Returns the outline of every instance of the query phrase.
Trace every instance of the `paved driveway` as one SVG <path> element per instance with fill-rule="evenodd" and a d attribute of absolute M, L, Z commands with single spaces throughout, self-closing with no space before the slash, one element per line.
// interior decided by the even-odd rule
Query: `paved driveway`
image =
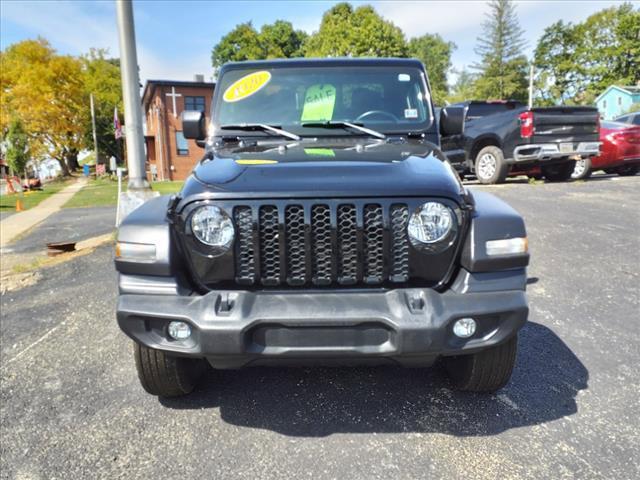
<path fill-rule="evenodd" d="M 638 211 L 640 178 L 612 178 L 581 183 L 546 185 L 512 184 L 488 189 L 513 204 L 527 219 L 532 255 L 529 290 L 531 307 L 530 321 L 520 335 L 517 367 L 511 384 L 493 397 L 452 392 L 440 368 L 409 370 L 394 368 L 325 369 L 255 369 L 211 373 L 198 391 L 182 400 L 159 400 L 144 393 L 137 383 L 129 341 L 118 331 L 114 317 L 116 293 L 110 247 L 44 271 L 39 284 L 2 296 L 0 421 L 2 426 L 0 478 L 334 478 L 338 479 L 405 478 L 638 478 L 637 454 L 640 450 L 638 405 L 640 350 L 639 315 L 640 215 Z"/>
<path fill-rule="evenodd" d="M 3 251 L 14 253 L 41 252 L 46 250 L 46 244 L 52 242 L 76 242 L 108 233 L 115 230 L 116 209 L 114 205 L 105 207 L 75 208 L 62 209 L 52 214 L 39 224 L 8 245 Z"/>

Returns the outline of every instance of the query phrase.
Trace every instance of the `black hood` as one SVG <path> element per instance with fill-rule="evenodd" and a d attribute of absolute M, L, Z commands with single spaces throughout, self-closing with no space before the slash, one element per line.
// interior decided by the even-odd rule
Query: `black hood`
<path fill-rule="evenodd" d="M 433 144 L 425 143 L 374 141 L 359 144 L 352 141 L 337 140 L 321 142 L 311 142 L 305 141 L 288 145 L 278 144 L 243 146 L 235 145 L 210 152 L 211 159 L 201 161 L 185 184 L 182 194 L 183 198 L 204 194 L 218 198 L 334 198 L 357 197 L 400 197 L 417 196 L 446 197 L 460 203 L 464 190 L 458 176 Z"/>

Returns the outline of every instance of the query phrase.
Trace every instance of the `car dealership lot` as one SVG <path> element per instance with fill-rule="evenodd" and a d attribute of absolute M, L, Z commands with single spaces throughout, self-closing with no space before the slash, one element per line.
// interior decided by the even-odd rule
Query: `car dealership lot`
<path fill-rule="evenodd" d="M 320 369 L 254 369 L 211 373 L 202 387 L 184 399 L 159 400 L 144 393 L 135 376 L 130 343 L 119 330 L 114 318 L 116 287 L 110 247 L 102 247 L 93 254 L 42 271 L 40 283 L 2 296 L 1 311 L 0 478 L 112 478 L 197 476 L 207 478 L 498 478 L 637 478 L 640 473 L 635 458 L 640 448 L 640 421 L 637 414 L 639 383 L 636 367 L 640 361 L 639 296 L 640 232 L 640 177 L 599 176 L 585 183 L 531 185 L 517 181 L 495 187 L 473 186 L 500 195 L 526 218 L 532 258 L 529 270 L 530 321 L 520 336 L 518 361 L 512 382 L 495 396 L 472 395 L 452 391 L 440 369 L 408 370 L 394 368 Z"/>

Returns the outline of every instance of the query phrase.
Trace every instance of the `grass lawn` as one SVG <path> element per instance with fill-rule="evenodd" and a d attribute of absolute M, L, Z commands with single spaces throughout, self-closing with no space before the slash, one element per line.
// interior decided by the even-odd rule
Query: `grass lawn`
<path fill-rule="evenodd" d="M 73 196 L 64 206 L 64 208 L 70 208 L 117 205 L 117 182 L 109 179 L 98 179 L 92 181 L 80 191 Z M 172 182 L 153 182 L 152 189 L 161 193 L 161 195 L 174 193 L 179 191 L 183 184 L 182 180 Z"/>
<path fill-rule="evenodd" d="M 97 179 L 91 181 L 64 204 L 63 208 L 72 208 L 117 205 L 117 182 L 109 179 Z"/>
<path fill-rule="evenodd" d="M 158 191 L 161 195 L 177 193 L 182 187 L 184 182 L 182 181 L 165 181 L 161 182 L 155 182 L 151 184 L 153 191 Z"/>
<path fill-rule="evenodd" d="M 57 180 L 44 184 L 42 190 L 34 190 L 20 194 L 0 195 L 0 211 L 15 211 L 16 200 L 21 200 L 24 209 L 32 208 L 51 195 L 59 191 L 66 186 L 75 181 L 75 179 Z"/>

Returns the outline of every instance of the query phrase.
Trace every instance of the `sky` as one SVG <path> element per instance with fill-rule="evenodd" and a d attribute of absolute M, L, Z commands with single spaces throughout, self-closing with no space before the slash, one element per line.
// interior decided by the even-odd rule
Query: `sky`
<path fill-rule="evenodd" d="M 134 0 L 134 15 L 141 80 L 154 79 L 191 80 L 195 74 L 204 74 L 206 79 L 212 79 L 211 50 L 216 43 L 239 23 L 250 21 L 257 27 L 281 19 L 288 20 L 297 28 L 311 33 L 318 29 L 323 13 L 338 1 L 192 1 Z M 0 0 L 0 46 L 2 50 L 12 43 L 40 36 L 46 38 L 59 53 L 78 55 L 86 52 L 92 47 L 108 49 L 113 56 L 119 56 L 114 0 L 38 0 Z M 352 1 L 352 5 L 370 4 L 384 17 L 400 27 L 409 38 L 427 33 L 439 33 L 445 40 L 454 42 L 457 46 L 452 58 L 453 68 L 458 69 L 477 61 L 474 48 L 487 8 L 486 2 L 479 0 L 455 1 Z M 526 55 L 530 55 L 545 27 L 559 20 L 567 22 L 580 22 L 596 11 L 623 3 L 619 1 L 603 1 L 529 0 L 516 2 L 519 19 L 527 41 Z"/>

